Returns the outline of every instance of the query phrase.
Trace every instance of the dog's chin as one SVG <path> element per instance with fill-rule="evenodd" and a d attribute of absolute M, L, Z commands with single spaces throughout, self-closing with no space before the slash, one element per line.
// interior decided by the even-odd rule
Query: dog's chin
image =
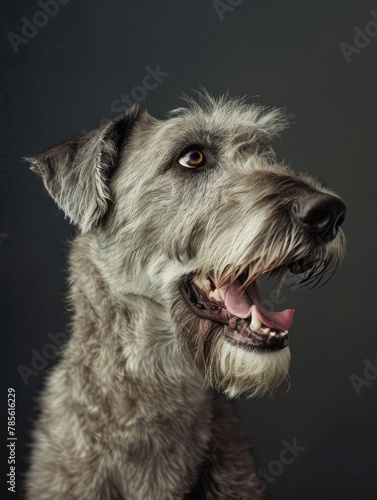
<path fill-rule="evenodd" d="M 278 328 L 278 322 L 285 327 L 292 319 L 275 318 L 275 330 L 271 326 L 271 316 L 264 318 L 270 326 L 260 323 L 260 319 L 238 318 L 234 313 L 238 306 L 231 307 L 232 312 L 228 310 L 221 296 L 208 292 L 204 292 L 191 276 L 181 281 L 180 296 L 173 307 L 178 336 L 182 350 L 189 361 L 202 376 L 206 385 L 223 392 L 231 398 L 243 395 L 251 397 L 274 393 L 288 375 L 290 363 L 290 351 L 288 345 L 288 335 L 286 331 Z"/>
<path fill-rule="evenodd" d="M 239 344 L 235 344 L 224 339 L 220 340 L 214 353 L 216 361 L 218 365 L 216 376 L 211 382 L 211 386 L 224 392 L 228 397 L 233 398 L 243 395 L 250 397 L 261 396 L 267 394 L 272 395 L 288 376 L 290 364 L 290 351 L 288 347 L 281 350 L 268 351 L 254 350 L 240 348 Z"/>

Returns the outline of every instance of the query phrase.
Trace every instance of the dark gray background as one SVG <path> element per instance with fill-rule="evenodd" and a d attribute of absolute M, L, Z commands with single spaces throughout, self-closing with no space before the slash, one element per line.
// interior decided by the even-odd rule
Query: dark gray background
<path fill-rule="evenodd" d="M 236 401 L 242 424 L 262 468 L 268 468 L 284 448 L 283 440 L 307 448 L 267 486 L 268 498 L 278 500 L 377 499 L 376 422 L 377 381 L 369 380 L 357 394 L 350 380 L 352 374 L 364 377 L 365 358 L 376 364 L 377 346 L 375 286 L 376 280 L 376 196 L 377 37 L 347 62 L 339 46 L 341 42 L 353 43 L 356 25 L 363 30 L 377 4 L 371 1 L 272 1 L 244 0 L 220 20 L 211 0 L 169 1 L 71 0 L 15 54 L 7 37 L 8 32 L 21 33 L 23 15 L 30 20 L 41 8 L 34 0 L 2 1 L 1 146 L 1 305 L 2 373 L 1 410 L 6 412 L 6 386 L 17 390 L 17 473 L 24 471 L 35 399 L 42 386 L 47 367 L 23 383 L 17 367 L 32 367 L 33 349 L 40 353 L 50 341 L 47 334 L 63 332 L 67 319 L 64 307 L 67 240 L 73 231 L 20 157 L 33 154 L 86 129 L 97 127 L 101 119 L 114 117 L 110 104 L 123 93 L 128 94 L 142 82 L 147 64 L 170 73 L 155 90 L 149 91 L 146 102 L 151 113 L 159 117 L 178 104 L 178 95 L 203 85 L 216 95 L 229 89 L 232 94 L 254 96 L 257 103 L 287 107 L 295 122 L 277 145 L 278 153 L 296 168 L 322 178 L 344 198 L 350 210 L 344 228 L 348 236 L 348 257 L 332 281 L 325 287 L 314 291 L 288 292 L 285 307 L 296 307 L 296 320 L 291 331 L 292 364 L 290 390 L 272 399 Z M 22 498 L 20 475 L 17 482 L 18 498 Z M 2 460 L 6 455 L 5 443 L 2 439 Z M 6 431 L 4 417 L 0 434 Z M 0 479 L 4 488 L 5 472 Z"/>

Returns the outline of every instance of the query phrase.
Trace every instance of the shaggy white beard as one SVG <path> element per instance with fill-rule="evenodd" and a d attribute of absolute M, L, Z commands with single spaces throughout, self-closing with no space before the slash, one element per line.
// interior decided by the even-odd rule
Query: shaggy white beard
<path fill-rule="evenodd" d="M 206 381 L 213 387 L 221 389 L 228 397 L 233 398 L 243 395 L 249 398 L 266 394 L 273 394 L 285 379 L 287 379 L 289 370 L 291 357 L 289 347 L 278 351 L 263 352 L 251 351 L 232 344 L 224 339 L 220 339 L 216 347 L 210 369 L 207 373 Z"/>

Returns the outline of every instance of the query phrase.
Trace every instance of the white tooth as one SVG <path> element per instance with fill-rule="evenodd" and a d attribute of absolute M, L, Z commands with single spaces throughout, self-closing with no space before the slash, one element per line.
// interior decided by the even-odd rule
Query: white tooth
<path fill-rule="evenodd" d="M 260 330 L 262 333 L 268 335 L 270 332 L 270 328 L 265 326 L 266 327 L 262 327 Z"/>
<path fill-rule="evenodd" d="M 219 292 L 218 289 L 216 289 L 214 290 L 209 292 L 208 295 L 210 299 L 221 302 L 222 300 Z"/>
<path fill-rule="evenodd" d="M 211 289 L 211 283 L 209 279 L 205 278 L 200 279 L 196 276 L 194 279 L 194 282 L 202 289 L 207 292 L 209 292 Z"/>
<path fill-rule="evenodd" d="M 281 331 L 280 335 L 283 337 L 287 335 L 288 334 L 288 330 L 284 331 Z"/>
<path fill-rule="evenodd" d="M 200 279 L 196 276 L 194 279 L 194 283 L 202 290 L 207 293 L 209 298 L 215 301 L 221 302 L 222 300 L 219 292 L 218 289 L 216 289 L 212 290 L 212 285 L 211 281 L 207 278 L 202 278 Z"/>
<path fill-rule="evenodd" d="M 253 331 L 257 331 L 262 327 L 262 323 L 256 311 L 256 309 L 253 305 L 252 310 L 252 316 L 250 325 L 250 329 Z"/>
<path fill-rule="evenodd" d="M 276 335 L 276 332 L 274 331 L 270 331 L 270 336 L 272 337 Z"/>

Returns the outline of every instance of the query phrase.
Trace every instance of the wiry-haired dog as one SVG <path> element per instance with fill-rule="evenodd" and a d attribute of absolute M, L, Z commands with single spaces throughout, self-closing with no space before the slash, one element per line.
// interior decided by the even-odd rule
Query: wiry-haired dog
<path fill-rule="evenodd" d="M 265 273 L 277 274 L 281 280 L 288 272 L 303 273 L 303 280 L 317 280 L 340 263 L 345 248 L 343 232 L 339 229 L 346 212 L 344 203 L 322 183 L 278 163 L 270 142 L 287 124 L 282 111 L 246 104 L 243 99 L 213 98 L 204 92 L 197 103 L 187 98 L 187 106 L 173 111 L 167 120 L 157 120 L 136 106 L 97 130 L 61 144 L 31 159 L 32 170 L 40 174 L 49 193 L 81 232 L 73 242 L 70 254 L 70 303 L 74 312 L 71 337 L 58 364 L 49 376 L 41 400 L 41 408 L 27 480 L 27 497 L 32 500 L 103 499 L 151 500 L 202 499 L 260 499 L 262 495 L 251 457 L 238 432 L 228 397 L 262 394 L 274 390 L 287 376 L 289 365 L 288 331 L 293 321 L 293 310 L 269 311 L 264 304 L 256 280 Z"/>

